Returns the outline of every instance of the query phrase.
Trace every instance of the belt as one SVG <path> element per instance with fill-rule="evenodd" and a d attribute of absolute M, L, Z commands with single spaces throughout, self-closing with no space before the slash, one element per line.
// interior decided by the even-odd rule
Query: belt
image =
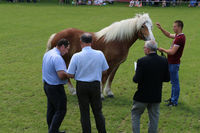
<path fill-rule="evenodd" d="M 89 82 L 87 81 L 78 81 L 77 79 L 77 82 L 82 83 L 100 83 L 100 81 L 96 81 L 98 80 Z"/>
<path fill-rule="evenodd" d="M 52 85 L 48 84 L 45 80 L 44 83 L 44 84 L 50 86 L 64 86 L 64 84 Z"/>

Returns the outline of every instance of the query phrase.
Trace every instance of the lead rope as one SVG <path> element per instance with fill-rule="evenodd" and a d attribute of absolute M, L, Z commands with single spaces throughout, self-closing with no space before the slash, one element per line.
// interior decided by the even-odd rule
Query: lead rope
<path fill-rule="evenodd" d="M 166 55 L 162 52 L 160 52 L 157 48 L 157 51 L 159 51 L 162 57 L 166 58 Z"/>

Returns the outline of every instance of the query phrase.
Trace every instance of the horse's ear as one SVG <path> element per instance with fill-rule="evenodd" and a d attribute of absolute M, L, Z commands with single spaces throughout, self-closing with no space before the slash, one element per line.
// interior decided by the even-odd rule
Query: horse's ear
<path fill-rule="evenodd" d="M 144 24 L 140 27 L 143 28 L 144 28 Z"/>
<path fill-rule="evenodd" d="M 145 24 L 145 22 L 144 22 L 141 27 L 142 28 L 144 28 Z"/>
<path fill-rule="evenodd" d="M 141 15 L 140 14 L 136 14 L 136 17 L 140 18 Z"/>

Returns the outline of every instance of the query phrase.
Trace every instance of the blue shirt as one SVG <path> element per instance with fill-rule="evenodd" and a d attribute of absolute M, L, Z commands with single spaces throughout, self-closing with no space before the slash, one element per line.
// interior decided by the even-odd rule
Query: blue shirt
<path fill-rule="evenodd" d="M 67 82 L 67 80 L 62 80 L 58 77 L 57 72 L 57 71 L 64 70 L 66 72 L 67 72 L 66 65 L 63 58 L 62 57 L 60 52 L 56 47 L 44 54 L 42 68 L 42 77 L 43 81 L 47 82 L 48 84 L 53 85 L 66 84 Z"/>
<path fill-rule="evenodd" d="M 69 65 L 67 73 L 76 75 L 75 76 L 75 80 L 86 82 L 99 81 L 101 81 L 102 75 L 102 71 L 104 71 L 108 69 L 109 67 L 105 58 L 104 54 L 100 51 L 92 49 L 89 45 L 88 47 L 84 47 L 81 52 L 77 53 L 73 55 Z"/>

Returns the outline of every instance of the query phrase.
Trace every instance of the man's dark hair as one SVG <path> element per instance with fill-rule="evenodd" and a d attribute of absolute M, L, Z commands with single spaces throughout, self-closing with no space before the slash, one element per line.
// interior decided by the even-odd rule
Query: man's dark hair
<path fill-rule="evenodd" d="M 81 35 L 81 38 L 80 38 L 83 43 L 92 43 L 92 35 L 89 33 L 85 33 Z"/>
<path fill-rule="evenodd" d="M 182 21 L 181 20 L 177 20 L 173 23 L 177 23 L 179 28 L 180 26 L 182 30 L 184 26 L 184 25 Z"/>
<path fill-rule="evenodd" d="M 64 45 L 66 49 L 67 46 L 68 48 L 69 42 L 68 40 L 63 38 L 64 39 L 60 39 L 57 44 L 58 47 L 62 47 L 60 46 Z"/>

